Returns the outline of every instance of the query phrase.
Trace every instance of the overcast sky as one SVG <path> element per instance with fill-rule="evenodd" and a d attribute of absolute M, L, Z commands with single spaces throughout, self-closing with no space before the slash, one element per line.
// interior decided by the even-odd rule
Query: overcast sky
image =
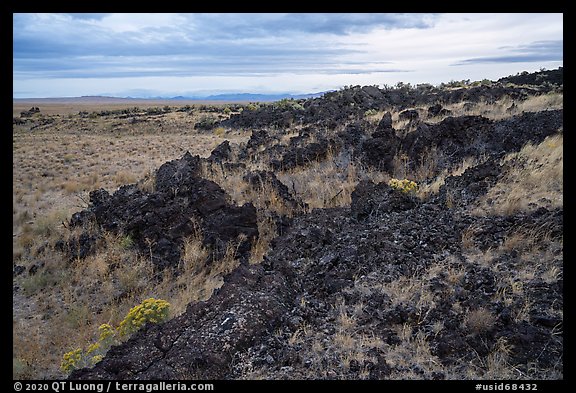
<path fill-rule="evenodd" d="M 309 93 L 337 89 L 345 85 L 393 85 L 399 82 L 436 84 L 453 80 L 495 79 L 526 70 L 553 69 L 563 65 L 563 14 L 323 14 L 163 14 L 13 14 L 13 98 L 101 95 L 143 97 L 156 96 L 199 95 L 238 92 L 263 93 Z"/>

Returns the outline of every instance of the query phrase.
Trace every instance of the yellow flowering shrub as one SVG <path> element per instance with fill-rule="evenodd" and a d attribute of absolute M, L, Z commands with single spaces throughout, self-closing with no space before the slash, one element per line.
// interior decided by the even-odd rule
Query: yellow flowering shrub
<path fill-rule="evenodd" d="M 88 348 L 86 352 L 88 354 L 89 354 L 99 349 L 101 345 L 100 346 L 100 342 L 96 342 L 96 343 L 91 344 Z"/>
<path fill-rule="evenodd" d="M 130 335 L 140 329 L 146 322 L 157 323 L 161 322 L 167 318 L 169 309 L 169 303 L 160 299 L 149 298 L 145 300 L 139 305 L 132 308 L 121 323 L 118 329 L 120 336 Z"/>
<path fill-rule="evenodd" d="M 414 193 L 417 191 L 418 187 L 416 182 L 406 179 L 401 180 L 392 178 L 388 183 L 389 186 L 402 192 L 407 194 L 410 193 Z"/>
<path fill-rule="evenodd" d="M 86 352 L 79 348 L 64 354 L 60 368 L 65 373 L 69 373 L 75 369 L 92 366 L 102 360 L 105 354 L 113 344 L 117 343 L 118 336 L 123 337 L 127 336 L 137 331 L 147 322 L 154 323 L 158 323 L 163 321 L 167 318 L 170 304 L 163 300 L 150 298 L 145 300 L 139 305 L 132 308 L 120 324 L 120 326 L 116 329 L 109 324 L 103 324 L 98 327 L 99 335 L 98 340 L 87 347 Z"/>
<path fill-rule="evenodd" d="M 81 361 L 83 357 L 83 352 L 81 348 L 68 352 L 63 355 L 63 359 L 61 363 L 61 370 L 66 373 L 68 373 L 77 368 Z"/>
<path fill-rule="evenodd" d="M 111 325 L 107 324 L 101 324 L 98 329 L 100 333 L 99 340 L 101 342 L 108 340 L 111 338 L 115 338 L 114 337 L 116 333 L 115 330 Z"/>

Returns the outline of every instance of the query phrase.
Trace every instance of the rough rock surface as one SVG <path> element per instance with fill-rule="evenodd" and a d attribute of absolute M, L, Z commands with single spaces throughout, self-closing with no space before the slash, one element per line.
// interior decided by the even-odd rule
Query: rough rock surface
<path fill-rule="evenodd" d="M 209 160 L 234 165 L 230 157 L 256 159 L 272 170 L 292 169 L 326 159 L 331 148 L 355 156 L 374 169 L 391 171 L 393 157 L 402 152 L 413 166 L 433 151 L 438 154 L 437 173 L 471 156 L 486 158 L 457 177 L 450 175 L 437 193 L 423 200 L 369 180 L 360 181 L 352 193 L 350 207 L 301 210 L 291 220 L 279 220 L 282 230 L 259 265 L 242 264 L 224 278 L 224 284 L 208 301 L 191 304 L 183 314 L 162 324 L 147 326 L 110 351 L 94 368 L 73 371 L 70 379 L 230 379 L 254 377 L 272 379 L 326 378 L 331 379 L 383 379 L 401 376 L 429 379 L 462 378 L 472 368 L 485 371 L 500 361 L 520 375 L 540 376 L 546 370 L 562 372 L 563 338 L 562 208 L 544 208 L 501 216 L 475 215 L 468 209 L 505 175 L 499 159 L 506 153 L 517 151 L 527 142 L 538 143 L 563 128 L 562 109 L 522 114 L 496 121 L 480 116 L 449 117 L 435 124 L 414 120 L 409 133 L 394 129 L 388 112 L 376 126 L 362 118 L 367 110 L 391 108 L 409 110 L 423 104 L 430 116 L 446 116 L 444 105 L 457 102 L 492 102 L 506 96 L 518 100 L 547 92 L 550 86 L 510 88 L 497 84 L 459 89 L 381 89 L 371 86 L 349 88 L 291 106 L 263 106 L 242 112 L 221 123 L 227 126 L 257 128 L 245 145 L 232 155 L 226 143 L 216 148 Z M 153 250 L 157 265 L 170 265 L 178 261 L 181 238 L 194 231 L 189 218 L 199 221 L 207 244 L 215 249 L 242 234 L 253 240 L 258 236 L 254 206 L 231 206 L 224 191 L 215 183 L 199 177 L 200 158 L 188 155 L 161 166 L 156 175 L 156 192 L 146 194 L 135 185 L 125 186 L 112 195 L 102 190 L 91 193 L 91 208 L 72 217 L 73 226 L 95 222 L 102 228 L 129 234 L 141 248 L 148 237 L 160 244 Z M 247 171 L 243 179 L 257 189 L 268 183 L 285 203 L 301 207 L 301 203 L 271 170 Z M 93 235 L 86 231 L 73 243 L 61 245 L 75 254 L 90 253 Z M 283 129 L 298 124 L 298 135 L 287 139 Z M 511 246 L 512 239 L 520 233 L 530 240 Z M 246 256 L 251 242 L 247 242 L 241 252 Z"/>
<path fill-rule="evenodd" d="M 332 133 L 324 128 L 305 127 L 285 145 L 276 142 L 283 133 L 273 134 L 262 130 L 254 133 L 244 148 L 239 151 L 238 156 L 241 160 L 253 156 L 258 149 L 261 160 L 273 171 L 286 170 L 308 165 L 326 158 L 330 149 L 334 153 L 341 151 L 349 152 L 371 168 L 392 173 L 394 169 L 394 159 L 399 155 L 405 156 L 410 170 L 414 170 L 428 160 L 436 162 L 431 176 L 462 162 L 463 158 L 489 156 L 497 158 L 508 152 L 518 151 L 528 142 L 539 143 L 563 127 L 563 110 L 549 110 L 538 112 L 527 112 L 500 120 L 492 120 L 482 116 L 468 116 L 448 117 L 438 123 L 413 122 L 415 129 L 400 138 L 398 130 L 393 129 L 390 113 L 385 114 L 377 126 L 371 128 L 367 122 L 358 120 L 349 123 L 340 131 Z"/>
<path fill-rule="evenodd" d="M 493 121 L 481 116 L 471 116 L 449 117 L 437 124 L 420 124 L 416 130 L 408 134 L 401 142 L 400 150 L 405 152 L 414 167 L 433 149 L 441 153 L 442 160 L 437 168 L 443 168 L 462 161 L 466 157 L 479 157 L 483 155 L 489 155 L 500 156 L 504 153 L 520 150 L 523 145 L 529 142 L 540 143 L 548 136 L 556 133 L 563 126 L 563 110 L 552 110 L 532 113 L 527 112 L 510 118 L 497 121 Z"/>
<path fill-rule="evenodd" d="M 392 126 L 392 120 L 391 115 L 388 111 L 380 121 L 374 133 L 372 133 L 371 138 L 365 139 L 361 147 L 362 155 L 362 161 L 367 165 L 385 171 L 390 172 L 393 168 L 393 160 L 400 146 L 401 140 L 396 134 L 396 130 Z"/>
<path fill-rule="evenodd" d="M 72 257 L 85 257 L 94 249 L 95 236 L 87 230 L 95 223 L 99 230 L 110 231 L 128 236 L 142 252 L 152 255 L 152 259 L 157 267 L 176 266 L 180 259 L 180 251 L 185 238 L 196 234 L 196 224 L 200 227 L 205 245 L 211 248 L 216 256 L 223 256 L 228 243 L 236 241 L 242 234 L 245 238 L 238 247 L 239 256 L 247 257 L 253 240 L 258 236 L 255 207 L 249 203 L 242 206 L 231 205 L 224 190 L 214 182 L 198 177 L 200 158 L 187 153 L 181 158 L 165 163 L 157 170 L 155 178 L 156 190 L 150 193 L 143 191 L 135 184 L 123 186 L 112 195 L 102 189 L 90 192 L 90 208 L 73 215 L 70 222 L 71 227 L 84 227 L 86 231 L 66 245 L 60 242 L 60 247 L 68 250 Z"/>
<path fill-rule="evenodd" d="M 72 373 L 69 379 L 221 379 L 226 378 L 235 353 L 243 351 L 258 342 L 260 338 L 272 333 L 280 321 L 280 317 L 290 309 L 292 294 L 284 277 L 277 273 L 267 274 L 260 265 L 247 267 L 243 265 L 226 277 L 224 286 L 207 301 L 190 305 L 184 314 L 161 325 L 148 326 L 133 336 L 124 344 L 111 349 L 105 359 L 92 369 L 82 369 Z"/>
<path fill-rule="evenodd" d="M 237 128 L 259 128 L 272 127 L 285 128 L 295 124 L 301 124 L 305 125 L 314 124 L 334 130 L 339 124 L 351 119 L 360 119 L 368 109 L 384 110 L 393 106 L 403 109 L 413 108 L 420 105 L 429 105 L 433 102 L 442 105 L 466 101 L 472 103 L 484 102 L 491 103 L 505 97 L 509 97 L 514 100 L 524 100 L 530 96 L 547 93 L 556 87 L 539 82 L 539 86 L 531 86 L 509 87 L 501 83 L 453 89 L 449 90 L 435 87 L 424 89 L 410 89 L 406 88 L 390 89 L 383 89 L 372 86 L 355 86 L 339 91 L 329 92 L 318 98 L 307 100 L 302 104 L 304 109 L 296 108 L 279 108 L 275 106 L 263 106 L 253 110 L 245 110 L 238 114 L 234 114 L 228 119 L 221 121 L 221 126 Z M 563 77 L 561 71 L 555 73 L 552 79 L 554 83 L 561 82 Z"/>
<path fill-rule="evenodd" d="M 220 144 L 212 151 L 210 157 L 209 155 L 208 161 L 222 162 L 230 158 L 231 150 L 230 144 L 228 140 L 226 140 Z"/>
<path fill-rule="evenodd" d="M 294 149 L 286 149 L 280 160 L 271 160 L 271 167 L 276 170 L 281 169 L 285 170 L 294 168 L 298 166 L 302 166 L 311 163 L 309 162 L 319 161 L 325 158 L 328 153 L 329 145 L 328 141 L 326 139 L 322 139 L 317 142 L 308 143 L 305 147 L 298 147 Z"/>
<path fill-rule="evenodd" d="M 371 180 L 364 180 L 359 183 L 351 195 L 352 199 L 351 208 L 353 216 L 360 220 L 392 211 L 402 211 L 411 209 L 416 206 L 416 202 L 415 198 L 407 194 L 395 190 L 385 183 L 374 184 Z"/>
<path fill-rule="evenodd" d="M 351 208 L 319 209 L 297 218 L 285 236 L 276 239 L 272 250 L 261 265 L 240 268 L 228 276 L 223 287 L 207 302 L 190 305 L 184 315 L 160 325 L 147 327 L 121 346 L 113 348 L 95 368 L 75 371 L 70 379 L 143 379 L 192 377 L 197 378 L 239 378 L 248 369 L 260 366 L 268 378 L 298 378 L 306 375 L 314 361 L 312 347 L 314 342 L 332 342 L 340 312 L 360 303 L 363 307 L 357 316 L 355 335 L 376 337 L 391 350 L 399 350 L 403 343 L 394 327 L 404 324 L 419 326 L 415 332 L 427 335 L 431 354 L 449 369 L 488 355 L 496 350 L 503 339 L 514 346 L 510 362 L 521 365 L 534 360 L 540 367 L 552 367 L 562 354 L 562 336 L 552 334 L 562 323 L 553 312 L 562 304 L 562 286 L 538 280 L 531 281 L 526 289 L 542 311 L 530 316 L 532 323 L 513 317 L 522 304 L 509 304 L 495 297 L 504 273 L 467 260 L 460 246 L 463 233 L 474 222 L 477 228 L 475 242 L 496 245 L 520 225 L 527 228 L 547 226 L 552 237 L 562 235 L 562 211 L 543 210 L 530 214 L 520 214 L 499 219 L 470 217 L 459 208 L 449 209 L 435 202 L 411 203 L 402 193 L 382 184 L 359 183 Z M 359 378 L 361 370 L 367 370 L 370 378 L 384 378 L 392 372 L 402 371 L 398 365 L 390 367 L 382 347 L 366 348 L 370 355 L 363 364 L 339 371 L 335 378 Z M 435 297 L 423 306 L 397 300 L 385 291 L 367 290 L 408 278 L 418 278 L 419 285 Z M 454 303 L 468 310 L 485 309 L 494 319 L 485 330 L 471 333 L 463 317 L 452 309 Z M 485 170 L 462 178 L 459 186 L 462 194 L 480 196 L 483 191 L 476 186 L 483 176 L 490 177 L 493 173 Z M 510 268 L 523 262 L 517 255 L 502 255 L 503 260 Z M 294 337 L 304 325 L 309 333 L 300 344 L 295 344 Z M 461 268 L 460 278 L 452 283 L 446 270 Z M 439 274 L 430 276 L 430 268 L 443 265 Z M 443 329 L 435 334 L 430 329 L 440 323 Z M 428 378 L 444 378 L 444 374 L 438 372 Z M 332 354 L 326 353 L 326 360 L 330 365 Z M 233 353 L 238 357 L 231 368 Z"/>

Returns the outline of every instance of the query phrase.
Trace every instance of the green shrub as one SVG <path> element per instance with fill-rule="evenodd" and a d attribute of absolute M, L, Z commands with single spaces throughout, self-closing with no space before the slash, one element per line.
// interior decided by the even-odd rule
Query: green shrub
<path fill-rule="evenodd" d="M 304 111 L 305 109 L 300 103 L 293 99 L 285 98 L 276 102 L 275 105 L 278 108 L 285 110 L 293 109 L 294 110 L 300 111 Z"/>
<path fill-rule="evenodd" d="M 205 114 L 200 117 L 198 122 L 194 125 L 196 129 L 205 130 L 209 130 L 213 128 L 217 122 L 217 118 L 216 118 L 212 115 Z"/>
<path fill-rule="evenodd" d="M 122 249 L 128 249 L 132 247 L 134 243 L 134 242 L 131 236 L 130 235 L 126 235 L 126 236 L 121 237 L 119 241 L 119 244 Z"/>

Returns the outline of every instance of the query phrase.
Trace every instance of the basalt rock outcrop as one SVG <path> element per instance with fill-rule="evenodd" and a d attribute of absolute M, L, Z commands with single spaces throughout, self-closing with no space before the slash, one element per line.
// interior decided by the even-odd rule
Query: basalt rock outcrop
<path fill-rule="evenodd" d="M 209 180 L 199 177 L 200 158 L 186 153 L 183 157 L 163 164 L 155 173 L 155 190 L 151 192 L 143 191 L 137 184 L 125 185 L 112 194 L 102 189 L 90 192 L 90 205 L 88 209 L 74 214 L 69 222 L 71 227 L 81 227 L 86 229 L 80 236 L 65 243 L 60 240 L 59 247 L 68 251 L 72 258 L 78 257 L 82 258 L 95 249 L 93 245 L 99 233 L 110 231 L 130 238 L 132 243 L 147 255 L 151 255 L 153 263 L 160 268 L 178 266 L 183 242 L 187 237 L 196 236 L 198 230 L 202 235 L 204 245 L 212 250 L 212 257 L 223 257 L 228 244 L 239 239 L 238 252 L 243 259 L 248 256 L 253 241 L 258 235 L 256 211 L 255 207 L 249 203 L 239 206 L 232 205 L 225 191 L 217 184 Z M 96 227 L 96 235 L 89 230 Z"/>
<path fill-rule="evenodd" d="M 431 352 L 447 369 L 458 368 L 463 364 L 490 355 L 504 340 L 514 347 L 509 360 L 520 365 L 534 360 L 539 367 L 552 367 L 562 354 L 562 335 L 553 334 L 563 323 L 554 313 L 562 303 L 562 282 L 530 281 L 526 288 L 530 301 L 538 302 L 540 311 L 530 315 L 530 322 L 516 317 L 522 305 L 495 296 L 508 272 L 522 262 L 519 255 L 502 254 L 500 261 L 505 268 L 500 272 L 467 260 L 461 246 L 462 233 L 475 222 L 477 244 L 498 244 L 520 226 L 528 229 L 547 227 L 552 237 L 562 236 L 562 211 L 542 210 L 498 219 L 470 217 L 457 207 L 451 209 L 437 202 L 420 202 L 384 184 L 360 183 L 355 191 L 351 208 L 316 209 L 312 213 L 296 218 L 287 233 L 276 240 L 262 264 L 240 267 L 226 278 L 225 283 L 208 301 L 190 305 L 183 315 L 160 325 L 148 326 L 124 343 L 110 350 L 104 360 L 91 369 L 77 370 L 70 375 L 71 379 L 213 379 L 241 378 L 246 369 L 260 367 L 268 378 L 297 378 L 306 376 L 315 361 L 309 348 L 316 342 L 330 343 L 337 329 L 335 322 L 346 305 L 364 305 L 356 315 L 356 334 L 370 336 L 391 350 L 404 344 L 393 326 L 405 324 L 418 327 L 416 331 L 428 336 L 427 343 Z M 368 290 L 394 281 L 418 278 L 422 290 L 430 291 L 434 300 L 419 306 L 393 298 L 386 291 Z M 364 363 L 340 371 L 337 378 L 359 378 L 362 370 L 371 378 L 384 378 L 400 368 L 388 365 L 383 347 L 374 346 Z M 485 310 L 492 319 L 485 329 L 471 332 L 464 317 L 452 307 L 456 303 L 466 310 Z M 459 191 L 478 196 L 482 194 L 475 185 L 484 177 L 494 176 L 490 170 L 461 178 Z M 456 279 L 445 272 L 430 276 L 430 269 L 441 264 L 445 269 L 460 269 Z M 297 346 L 292 339 L 303 325 L 309 332 Z M 438 333 L 428 329 L 436 324 L 443 327 Z M 441 372 L 426 377 L 440 379 L 446 376 Z"/>
<path fill-rule="evenodd" d="M 407 375 L 428 380 L 465 377 L 470 367 L 489 369 L 493 364 L 510 365 L 518 375 L 549 376 L 543 370 L 562 370 L 563 347 L 563 280 L 562 265 L 563 209 L 545 207 L 503 215 L 474 215 L 470 209 L 505 175 L 501 157 L 520 150 L 526 143 L 539 143 L 563 129 L 563 110 L 523 113 L 497 121 L 480 116 L 451 116 L 432 122 L 422 118 L 451 115 L 443 106 L 457 102 L 492 102 L 507 95 L 518 101 L 553 89 L 549 84 L 511 88 L 497 84 L 459 89 L 381 89 L 375 86 L 353 87 L 289 105 L 253 107 L 220 122 L 227 127 L 255 129 L 246 143 L 236 146 L 223 142 L 206 160 L 207 164 L 236 165 L 258 162 L 260 169 L 246 170 L 241 179 L 258 192 L 272 191 L 295 212 L 292 218 L 277 220 L 283 227 L 260 264 L 243 263 L 224 278 L 224 283 L 208 300 L 190 304 L 182 315 L 158 325 L 148 325 L 109 352 L 95 367 L 75 370 L 70 379 L 238 379 L 254 377 L 273 379 L 331 378 L 336 379 L 383 379 Z M 250 204 L 234 206 L 220 185 L 201 177 L 202 159 L 188 154 L 157 169 L 155 192 L 145 192 L 137 185 L 126 185 L 111 195 L 102 189 L 90 193 L 90 208 L 73 216 L 70 226 L 115 231 L 128 235 L 146 253 L 152 243 L 153 261 L 160 267 L 178 265 L 182 240 L 200 228 L 206 246 L 220 254 L 227 243 L 241 238 L 240 257 L 246 259 L 258 233 L 256 208 Z M 395 157 L 403 156 L 412 171 L 427 158 L 436 160 L 431 177 L 469 157 L 483 158 L 459 175 L 447 176 L 438 192 L 422 198 L 364 178 L 355 185 L 349 206 L 310 210 L 275 173 L 319 163 L 338 154 L 348 160 L 355 158 L 371 169 L 392 172 Z M 385 113 L 377 125 L 363 119 L 367 110 L 388 110 L 391 106 L 405 114 L 411 128 L 396 130 L 390 113 Z M 89 254 L 98 235 L 86 230 L 75 242 L 61 243 L 73 255 Z M 425 367 L 417 361 L 405 362 L 394 357 L 407 352 L 426 351 Z M 510 245 L 517 234 L 529 236 L 529 244 Z M 545 258 L 546 266 L 530 259 Z M 287 136 L 286 127 L 299 126 Z"/>

